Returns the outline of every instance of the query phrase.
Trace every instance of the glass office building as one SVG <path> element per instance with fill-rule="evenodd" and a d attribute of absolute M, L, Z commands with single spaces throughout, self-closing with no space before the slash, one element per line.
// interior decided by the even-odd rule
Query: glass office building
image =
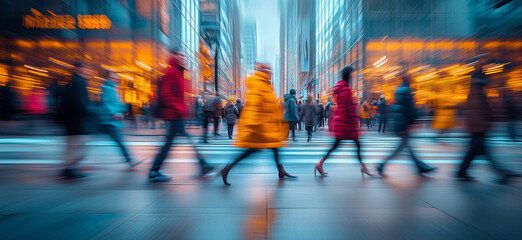
<path fill-rule="evenodd" d="M 358 101 L 378 99 L 381 94 L 392 100 L 393 93 L 400 81 L 396 76 L 407 71 L 413 76 L 417 104 L 429 107 L 435 95 L 440 93 L 455 97 L 458 102 L 466 99 L 470 77 L 467 60 L 480 54 L 489 53 L 485 60 L 491 62 L 490 69 L 503 69 L 490 77 L 497 80 L 493 88 L 501 89 L 505 86 L 519 91 L 522 81 L 520 71 L 520 55 L 521 47 L 521 9 L 513 4 L 497 9 L 493 8 L 491 1 L 447 0 L 437 1 L 391 0 L 350 0 L 344 1 L 316 0 L 317 40 L 316 51 L 316 75 L 318 79 L 323 99 L 329 96 L 332 87 L 339 79 L 338 72 L 344 65 L 350 65 L 356 70 L 352 85 Z M 498 90 L 492 89 L 488 94 L 498 96 Z M 454 88 L 446 88 L 449 84 Z"/>

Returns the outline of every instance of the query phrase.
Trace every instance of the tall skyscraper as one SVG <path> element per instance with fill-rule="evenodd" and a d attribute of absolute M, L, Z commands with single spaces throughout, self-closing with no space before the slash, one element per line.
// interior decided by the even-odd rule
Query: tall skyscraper
<path fill-rule="evenodd" d="M 254 70 L 254 66 L 257 60 L 257 27 L 255 19 L 248 19 L 243 22 L 242 41 L 242 50 L 244 62 L 246 65 L 247 74 L 252 74 L 250 73 Z"/>

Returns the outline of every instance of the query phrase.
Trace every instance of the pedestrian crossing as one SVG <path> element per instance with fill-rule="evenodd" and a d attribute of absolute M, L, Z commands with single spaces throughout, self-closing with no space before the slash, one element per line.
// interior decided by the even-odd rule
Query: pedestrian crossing
<path fill-rule="evenodd" d="M 60 164 L 63 150 L 63 139 L 59 137 L 51 138 L 6 138 L 0 139 L 0 164 Z M 453 138 L 443 139 L 443 144 L 436 142 L 429 138 L 412 138 L 410 142 L 414 149 L 416 156 L 428 163 L 445 164 L 452 164 L 459 163 L 464 156 L 465 149 L 468 139 L 464 138 Z M 312 142 L 308 143 L 304 136 L 299 136 L 297 142 L 289 141 L 286 147 L 279 150 L 282 162 L 301 163 L 314 163 L 324 156 L 333 142 L 332 138 L 322 131 L 312 138 Z M 400 142 L 400 138 L 387 135 L 366 135 L 361 138 L 363 160 L 368 163 L 375 163 L 380 162 L 394 151 Z M 231 162 L 245 150 L 234 147 L 234 141 L 224 137 L 217 137 L 209 139 L 209 144 L 196 144 L 198 151 L 210 162 L 218 164 Z M 85 162 L 89 164 L 96 164 L 119 163 L 123 159 L 115 143 L 106 138 L 100 137 L 94 137 L 88 144 L 89 152 Z M 154 141 L 139 141 L 139 137 L 128 138 L 126 144 L 134 156 L 141 159 L 152 159 L 163 144 L 163 138 L 158 136 Z M 185 138 L 180 138 L 175 141 L 167 162 L 181 163 L 186 162 L 196 162 L 193 145 Z M 513 142 L 506 138 L 499 138 L 489 143 L 496 154 L 502 154 L 503 158 L 515 159 L 522 154 L 521 149 L 522 144 Z M 358 163 L 355 145 L 352 141 L 346 141 L 336 150 L 327 161 L 331 163 Z M 262 151 L 249 158 L 251 163 L 260 163 L 273 162 L 273 156 L 271 151 Z M 405 151 L 392 163 L 403 164 L 411 164 L 409 157 Z M 475 163 L 487 163 L 479 160 Z M 503 151 L 495 151 L 499 147 Z"/>

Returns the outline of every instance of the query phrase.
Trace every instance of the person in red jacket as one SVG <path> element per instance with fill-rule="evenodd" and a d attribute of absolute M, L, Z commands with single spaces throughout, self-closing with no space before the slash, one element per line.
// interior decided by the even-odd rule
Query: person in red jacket
<path fill-rule="evenodd" d="M 165 175 L 160 172 L 161 167 L 168 154 L 174 138 L 177 135 L 183 135 L 190 139 L 190 136 L 185 132 L 184 125 L 184 120 L 188 110 L 184 98 L 185 86 L 184 69 L 184 55 L 180 50 L 176 49 L 171 51 L 172 56 L 169 62 L 170 67 L 166 71 L 165 75 L 159 85 L 160 90 L 159 93 L 158 109 L 161 118 L 162 118 L 170 124 L 167 137 L 165 144 L 155 158 L 149 174 L 150 181 L 155 182 L 163 182 L 170 181 L 171 177 Z M 205 175 L 215 168 L 208 164 L 198 152 L 194 144 L 194 149 L 199 160 L 201 171 L 201 175 Z"/>
<path fill-rule="evenodd" d="M 337 106 L 337 110 L 332 115 L 332 129 L 335 137 L 335 141 L 332 147 L 322 159 L 315 166 L 314 173 L 315 175 L 318 170 L 322 176 L 327 174 L 323 169 L 323 164 L 328 157 L 340 144 L 342 140 L 352 140 L 356 143 L 358 159 L 361 165 L 361 174 L 365 174 L 372 176 L 362 161 L 361 152 L 361 146 L 359 140 L 359 122 L 356 113 L 356 108 L 351 89 L 349 85 L 353 68 L 348 66 L 341 69 L 341 81 L 338 81 L 334 87 L 333 92 Z"/>

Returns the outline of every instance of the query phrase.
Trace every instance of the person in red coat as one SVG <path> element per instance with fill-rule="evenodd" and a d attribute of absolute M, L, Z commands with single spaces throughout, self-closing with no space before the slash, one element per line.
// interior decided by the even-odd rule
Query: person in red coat
<path fill-rule="evenodd" d="M 161 167 L 168 154 L 174 138 L 177 135 L 183 135 L 190 139 L 190 136 L 184 131 L 184 120 L 187 114 L 188 109 L 185 103 L 184 95 L 185 89 L 184 64 L 184 54 L 178 49 L 171 51 L 172 56 L 169 62 L 170 67 L 167 70 L 159 85 L 158 108 L 161 117 L 169 123 L 169 129 L 166 141 L 158 154 L 155 158 L 149 174 L 150 181 L 155 182 L 163 182 L 170 181 L 171 177 L 165 175 L 160 172 Z M 194 149 L 199 160 L 202 175 L 207 174 L 215 168 L 208 164 L 198 152 L 194 144 Z"/>
<path fill-rule="evenodd" d="M 361 174 L 365 174 L 372 176 L 362 161 L 361 152 L 361 146 L 359 140 L 359 120 L 356 114 L 356 108 L 351 89 L 349 85 L 353 68 L 348 66 L 341 69 L 341 80 L 334 86 L 333 93 L 337 106 L 337 110 L 332 115 L 331 123 L 332 125 L 332 130 L 335 137 L 335 141 L 332 147 L 320 161 L 315 166 L 314 173 L 315 175 L 318 170 L 322 176 L 327 174 L 323 169 L 323 164 L 328 157 L 340 144 L 342 140 L 352 140 L 356 143 L 358 159 L 361 165 Z"/>

